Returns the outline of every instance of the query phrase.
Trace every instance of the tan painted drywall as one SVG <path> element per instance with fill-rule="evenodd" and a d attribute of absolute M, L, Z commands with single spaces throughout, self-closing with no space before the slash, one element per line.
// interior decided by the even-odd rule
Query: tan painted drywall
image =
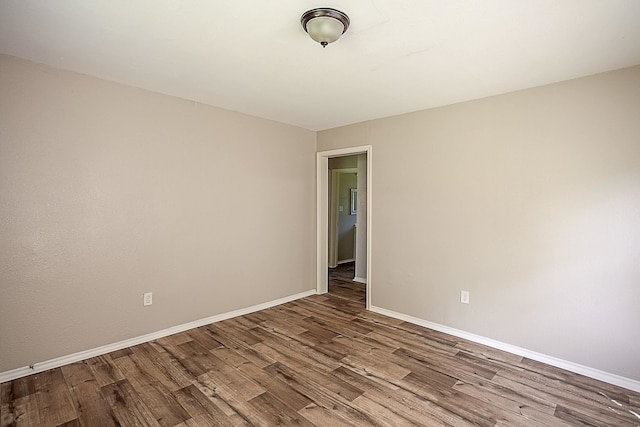
<path fill-rule="evenodd" d="M 319 132 L 318 151 L 369 144 L 373 145 L 373 204 L 372 305 L 378 306 L 640 381 L 640 308 L 640 66 L 450 106 Z M 470 290 L 470 305 L 459 303 L 460 290 Z"/>
<path fill-rule="evenodd" d="M 315 133 L 297 128 L 43 66 L 0 55 L 0 372 L 107 344 L 309 290 L 315 288 Z M 153 291 L 153 306 L 142 307 L 142 293 Z"/>
<path fill-rule="evenodd" d="M 348 155 L 350 156 L 345 156 L 330 158 L 328 160 L 328 169 L 330 170 L 334 169 L 357 168 L 357 155 Z"/>

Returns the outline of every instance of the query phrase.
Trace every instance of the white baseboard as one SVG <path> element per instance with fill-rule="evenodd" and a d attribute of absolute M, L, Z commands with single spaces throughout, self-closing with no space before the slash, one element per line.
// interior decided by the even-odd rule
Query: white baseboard
<path fill-rule="evenodd" d="M 471 341 L 514 354 L 589 377 L 637 392 L 640 392 L 640 381 L 635 380 L 592 368 L 572 362 L 522 348 L 485 337 L 460 330 L 407 315 L 371 305 L 370 310 L 374 312 L 421 326 Z"/>
<path fill-rule="evenodd" d="M 355 260 L 355 258 L 350 258 L 352 259 L 348 259 L 337 261 L 337 265 L 346 264 L 344 263 L 354 262 Z"/>
<path fill-rule="evenodd" d="M 66 365 L 97 356 L 157 339 L 202 326 L 266 309 L 292 301 L 316 294 L 315 289 L 259 304 L 249 307 L 205 318 L 172 327 L 155 332 L 118 342 L 83 351 L 22 367 L 0 373 L 0 383 L 14 380 L 26 376 Z"/>
<path fill-rule="evenodd" d="M 356 282 L 360 283 L 367 284 L 367 280 L 366 278 L 354 277 L 353 281 Z"/>

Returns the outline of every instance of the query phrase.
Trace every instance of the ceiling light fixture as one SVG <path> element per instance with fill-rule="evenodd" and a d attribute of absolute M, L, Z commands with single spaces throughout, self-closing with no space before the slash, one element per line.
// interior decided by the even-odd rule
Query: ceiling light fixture
<path fill-rule="evenodd" d="M 339 39 L 341 35 L 345 33 L 349 26 L 350 22 L 349 17 L 344 13 L 338 10 L 330 8 L 315 8 L 304 13 L 301 17 L 301 25 L 313 40 L 321 44 L 323 48 L 329 44 Z"/>

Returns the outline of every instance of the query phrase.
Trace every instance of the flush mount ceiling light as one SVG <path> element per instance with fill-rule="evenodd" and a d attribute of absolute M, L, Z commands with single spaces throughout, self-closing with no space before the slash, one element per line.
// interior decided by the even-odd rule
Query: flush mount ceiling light
<path fill-rule="evenodd" d="M 330 8 L 315 8 L 304 13 L 301 18 L 301 22 L 302 26 L 312 39 L 325 47 L 329 44 L 339 39 L 342 34 L 349 28 L 350 20 L 346 14 L 338 10 Z"/>

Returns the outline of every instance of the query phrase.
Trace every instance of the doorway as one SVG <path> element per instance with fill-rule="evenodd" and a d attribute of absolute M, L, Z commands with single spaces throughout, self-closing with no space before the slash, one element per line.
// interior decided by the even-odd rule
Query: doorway
<path fill-rule="evenodd" d="M 355 274 L 357 281 L 366 283 L 366 298 L 365 305 L 366 309 L 370 309 L 372 288 L 371 263 L 372 231 L 371 227 L 372 209 L 372 146 L 362 146 L 349 148 L 317 152 L 317 233 L 316 290 L 319 294 L 328 292 L 329 243 L 330 217 L 329 183 L 330 179 L 329 164 L 329 159 L 353 155 L 362 155 L 359 170 L 365 173 L 359 173 L 360 190 L 357 195 L 358 205 L 362 207 L 362 212 L 358 212 L 361 219 L 361 227 L 355 251 L 360 253 L 360 264 L 356 253 L 356 263 L 355 270 L 361 270 L 360 275 Z"/>

